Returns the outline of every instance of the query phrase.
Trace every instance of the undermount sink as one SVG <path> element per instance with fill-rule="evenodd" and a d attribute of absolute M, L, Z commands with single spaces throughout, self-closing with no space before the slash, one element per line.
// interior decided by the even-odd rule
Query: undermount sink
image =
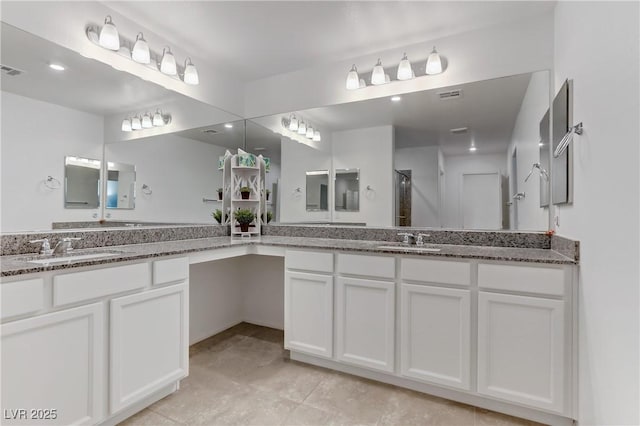
<path fill-rule="evenodd" d="M 91 260 L 104 258 L 118 256 L 121 252 L 108 251 L 110 252 L 101 252 L 85 253 L 64 255 L 60 256 L 40 257 L 25 258 L 21 259 L 28 263 L 43 265 L 53 265 L 71 263 L 81 261 Z"/>
<path fill-rule="evenodd" d="M 427 247 L 415 246 L 411 246 L 389 245 L 383 245 L 376 248 L 386 250 L 391 250 L 405 252 L 439 252 L 442 250 L 439 248 Z"/>

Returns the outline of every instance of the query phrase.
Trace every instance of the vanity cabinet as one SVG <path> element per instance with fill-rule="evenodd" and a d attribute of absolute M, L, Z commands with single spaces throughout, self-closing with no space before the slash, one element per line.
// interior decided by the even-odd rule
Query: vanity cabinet
<path fill-rule="evenodd" d="M 102 302 L 6 323 L 1 326 L 2 344 L 2 399 L 3 425 L 18 424 L 94 424 L 102 420 L 104 410 L 103 403 L 105 366 L 103 356 L 105 342 L 103 338 L 104 320 L 104 308 Z"/>

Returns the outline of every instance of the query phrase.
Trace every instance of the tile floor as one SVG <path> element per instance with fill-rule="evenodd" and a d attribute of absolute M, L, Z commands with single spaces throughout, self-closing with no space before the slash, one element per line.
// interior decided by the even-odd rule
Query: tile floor
<path fill-rule="evenodd" d="M 243 323 L 190 347 L 190 376 L 181 382 L 181 389 L 121 423 L 126 426 L 143 425 L 287 425 L 391 425 L 398 426 L 421 425 L 498 425 L 539 425 L 532 422 L 380 383 L 289 360 L 283 345 L 283 331 Z"/>

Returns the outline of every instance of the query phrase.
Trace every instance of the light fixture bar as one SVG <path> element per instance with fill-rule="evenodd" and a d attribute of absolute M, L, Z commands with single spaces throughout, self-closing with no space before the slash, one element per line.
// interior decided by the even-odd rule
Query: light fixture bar
<path fill-rule="evenodd" d="M 171 115 L 167 114 L 162 114 L 161 110 L 157 109 L 155 113 L 152 114 L 148 112 L 133 114 L 123 119 L 121 126 L 121 130 L 124 132 L 130 132 L 140 130 L 145 130 L 157 127 L 161 127 L 171 123 Z"/>

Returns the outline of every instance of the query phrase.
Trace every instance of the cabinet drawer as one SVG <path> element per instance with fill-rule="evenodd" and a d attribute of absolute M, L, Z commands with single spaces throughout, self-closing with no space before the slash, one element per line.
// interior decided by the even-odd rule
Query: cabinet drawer
<path fill-rule="evenodd" d="M 471 274 L 470 264 L 466 262 L 447 261 L 426 259 L 408 258 L 403 258 L 401 261 L 401 275 L 402 279 L 436 283 L 452 284 L 470 286 Z"/>
<path fill-rule="evenodd" d="M 73 273 L 53 277 L 53 306 L 59 306 L 69 304 L 142 288 L 150 284 L 150 272 L 148 263 L 139 263 L 130 265 Z"/>
<path fill-rule="evenodd" d="M 26 280 L 2 284 L 0 288 L 1 298 L 1 318 L 3 319 L 28 313 L 38 311 L 44 308 L 44 281 L 41 277 L 36 279 Z"/>
<path fill-rule="evenodd" d="M 478 264 L 478 284 L 480 288 L 505 291 L 516 291 L 543 295 L 560 296 L 564 295 L 564 283 L 565 271 L 561 268 L 555 268 L 528 266 L 488 264 Z"/>
<path fill-rule="evenodd" d="M 297 251 L 299 250 L 287 250 L 285 256 L 285 267 L 288 269 L 292 269 L 333 273 L 333 253 L 327 252 Z"/>
<path fill-rule="evenodd" d="M 368 276 L 376 278 L 380 278 L 395 279 L 395 258 L 388 256 L 374 256 L 360 255 L 338 254 L 338 260 L 337 265 L 338 273 L 364 276 Z"/>
<path fill-rule="evenodd" d="M 184 257 L 170 259 L 160 260 L 153 262 L 153 285 L 165 284 L 170 282 L 186 280 L 189 276 L 189 259 L 185 257 Z"/>

